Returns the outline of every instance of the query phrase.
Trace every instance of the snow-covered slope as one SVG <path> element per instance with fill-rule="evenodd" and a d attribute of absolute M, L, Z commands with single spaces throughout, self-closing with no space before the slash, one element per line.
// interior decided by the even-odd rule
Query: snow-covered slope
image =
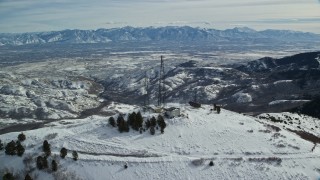
<path fill-rule="evenodd" d="M 210 111 L 211 107 L 205 105 L 201 108 L 195 109 L 187 105 L 170 104 L 181 108 L 181 117 L 166 119 L 167 127 L 162 135 L 158 129 L 153 137 L 148 131 L 141 134 L 133 129 L 128 133 L 119 133 L 116 129 L 108 125 L 108 117 L 93 116 L 83 120 L 65 120 L 54 122 L 41 129 L 26 131 L 27 140 L 22 144 L 26 146 L 26 152 L 22 158 L 4 155 L 4 151 L 0 151 L 0 169 L 2 170 L 6 168 L 17 173 L 24 169 L 23 159 L 29 156 L 35 157 L 41 154 L 41 145 L 44 139 L 48 139 L 54 155 L 58 155 L 61 148 L 65 147 L 70 150 L 66 159 L 62 159 L 58 156 L 53 158 L 59 160 L 59 169 L 57 173 L 53 173 L 56 178 L 65 175 L 71 175 L 71 179 L 78 177 L 82 179 L 316 179 L 320 177 L 320 150 L 319 145 L 311 152 L 315 144 L 301 138 L 294 133 L 286 130 L 281 126 L 277 127 L 267 121 L 225 110 L 218 114 Z M 133 106 L 112 104 L 108 108 L 121 110 L 126 113 L 139 110 Z M 17 137 L 18 133 L 9 133 L 0 136 L 1 140 L 7 142 Z M 53 176 L 46 172 L 35 170 L 31 174 L 38 174 L 38 178 L 49 179 Z M 74 162 L 71 158 L 71 149 L 79 152 L 79 160 Z M 146 118 L 158 115 L 147 112 L 142 114 Z M 214 161 L 214 166 L 208 166 L 210 161 Z M 35 161 L 30 165 L 35 167 Z M 128 168 L 123 168 L 126 163 Z"/>
<path fill-rule="evenodd" d="M 98 93 L 104 89 L 92 80 L 79 76 L 75 77 L 67 76 L 61 73 L 56 73 L 56 75 L 47 75 L 49 76 L 41 75 L 33 76 L 27 73 L 22 75 L 15 71 L 4 72 L 0 70 L 0 117 L 0 127 L 2 126 L 2 122 L 6 123 L 7 118 L 20 119 L 24 118 L 43 119 L 54 119 L 78 117 L 83 110 L 93 108 L 99 106 L 100 102 L 99 103 Z M 31 70 L 28 72 L 35 72 Z"/>

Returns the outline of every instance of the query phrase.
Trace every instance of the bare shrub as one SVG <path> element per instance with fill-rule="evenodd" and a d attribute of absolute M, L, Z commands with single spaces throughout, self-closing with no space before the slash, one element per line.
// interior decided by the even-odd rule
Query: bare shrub
<path fill-rule="evenodd" d="M 271 133 L 271 131 L 267 129 L 265 130 L 259 130 L 259 132 L 267 133 Z"/>
<path fill-rule="evenodd" d="M 21 171 L 16 171 L 14 175 L 14 178 L 17 179 L 24 179 L 25 178 L 26 170 L 19 170 Z"/>
<path fill-rule="evenodd" d="M 284 148 L 287 147 L 283 144 L 277 144 L 276 146 L 279 148 Z"/>
<path fill-rule="evenodd" d="M 257 162 L 271 164 L 281 165 L 282 161 L 282 159 L 278 157 L 268 157 L 266 158 L 249 158 L 249 160 L 248 158 L 249 162 Z"/>
<path fill-rule="evenodd" d="M 299 150 L 301 149 L 297 146 L 291 145 L 289 144 L 288 146 L 294 149 Z"/>
<path fill-rule="evenodd" d="M 237 161 L 238 161 L 238 162 L 243 160 L 243 157 L 238 157 L 240 158 L 234 158 L 231 160 Z"/>
<path fill-rule="evenodd" d="M 53 176 L 55 180 L 63 180 L 61 179 L 66 180 L 82 180 L 81 178 L 77 176 L 75 172 L 66 170 L 67 169 L 62 169 L 62 170 L 52 173 Z"/>
<path fill-rule="evenodd" d="M 25 164 L 25 168 L 27 171 L 31 171 L 33 167 L 32 165 L 34 164 L 33 161 L 34 157 L 30 154 L 26 154 L 24 159 L 23 160 L 24 166 Z"/>
<path fill-rule="evenodd" d="M 204 164 L 205 160 L 202 158 L 198 159 L 196 159 L 190 162 L 195 166 L 200 166 Z"/>
<path fill-rule="evenodd" d="M 275 133 L 271 136 L 276 139 L 279 138 L 280 134 L 281 133 Z"/>
<path fill-rule="evenodd" d="M 56 133 L 53 133 L 46 135 L 44 139 L 49 140 L 51 140 L 57 137 L 58 134 Z"/>
<path fill-rule="evenodd" d="M 277 132 L 281 131 L 281 128 L 278 127 L 273 125 L 267 124 L 265 125 L 264 126 L 273 131 L 276 131 Z"/>

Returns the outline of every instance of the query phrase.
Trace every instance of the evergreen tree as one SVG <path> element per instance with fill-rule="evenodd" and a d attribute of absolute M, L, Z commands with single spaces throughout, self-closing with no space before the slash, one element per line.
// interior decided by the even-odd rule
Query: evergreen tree
<path fill-rule="evenodd" d="M 116 120 L 117 124 L 118 128 L 123 118 L 121 114 L 119 114 L 117 118 L 117 122 Z"/>
<path fill-rule="evenodd" d="M 117 120 L 118 128 L 118 129 L 120 133 L 125 132 L 129 132 L 130 128 L 129 130 L 129 123 L 128 125 L 127 120 L 126 122 L 122 116 L 119 116 Z"/>
<path fill-rule="evenodd" d="M 8 155 L 16 155 L 17 151 L 16 153 L 16 143 L 12 140 L 11 142 L 6 145 L 5 149 L 5 153 Z"/>
<path fill-rule="evenodd" d="M 124 120 L 124 130 L 125 132 L 129 132 L 130 130 L 129 125 L 126 120 L 125 122 Z"/>
<path fill-rule="evenodd" d="M 217 106 L 217 112 L 219 115 L 221 111 L 221 107 L 219 106 Z"/>
<path fill-rule="evenodd" d="M 13 175 L 14 174 L 7 172 L 9 173 L 4 174 L 3 179 L 4 180 L 14 180 L 15 179 Z"/>
<path fill-rule="evenodd" d="M 26 138 L 25 134 L 24 133 L 20 133 L 18 136 L 18 140 L 21 142 L 25 140 Z"/>
<path fill-rule="evenodd" d="M 120 133 L 124 132 L 125 121 L 123 117 L 120 115 L 119 115 L 117 119 L 117 123 L 118 129 Z"/>
<path fill-rule="evenodd" d="M 75 151 L 73 151 L 72 154 L 74 160 L 77 161 L 78 159 L 78 153 Z"/>
<path fill-rule="evenodd" d="M 51 164 L 52 166 L 52 171 L 56 172 L 58 168 L 58 165 L 56 161 L 54 160 L 53 159 Z"/>
<path fill-rule="evenodd" d="M 0 151 L 3 150 L 3 144 L 0 138 Z"/>
<path fill-rule="evenodd" d="M 42 157 L 42 160 L 43 168 L 46 169 L 49 167 L 48 164 L 47 157 Z"/>
<path fill-rule="evenodd" d="M 111 116 L 109 119 L 109 123 L 112 127 L 116 127 L 116 123 L 114 117 Z"/>
<path fill-rule="evenodd" d="M 39 170 L 40 170 L 44 169 L 43 162 L 43 157 L 42 156 L 38 156 L 36 160 L 36 165 Z"/>
<path fill-rule="evenodd" d="M 31 176 L 28 174 L 26 175 L 24 180 L 33 180 Z"/>
<path fill-rule="evenodd" d="M 161 128 L 160 131 L 163 135 L 164 132 L 164 128 Z"/>
<path fill-rule="evenodd" d="M 132 126 L 133 122 L 132 114 L 129 113 L 127 118 L 127 122 L 129 126 Z"/>
<path fill-rule="evenodd" d="M 151 126 L 150 129 L 150 134 L 153 135 L 155 134 L 155 130 L 154 126 Z"/>
<path fill-rule="evenodd" d="M 25 152 L 25 148 L 21 145 L 20 141 L 17 141 L 16 146 L 17 155 L 21 157 L 24 153 Z"/>
<path fill-rule="evenodd" d="M 135 130 L 137 130 L 136 126 L 137 128 L 137 119 L 136 118 L 137 114 L 134 112 L 128 115 L 128 122 L 127 120 L 128 125 L 129 125 Z"/>
<path fill-rule="evenodd" d="M 163 117 L 160 115 L 159 115 L 157 119 L 158 127 L 159 125 L 161 133 L 164 133 L 164 129 L 166 128 L 166 124 Z"/>
<path fill-rule="evenodd" d="M 50 144 L 49 144 L 47 140 L 46 139 L 43 143 L 43 152 L 44 152 L 46 156 L 50 156 L 51 154 Z"/>
<path fill-rule="evenodd" d="M 46 157 L 38 156 L 36 160 L 36 165 L 39 170 L 45 169 L 48 168 L 48 162 Z"/>
<path fill-rule="evenodd" d="M 139 111 L 136 116 L 136 120 L 137 126 L 138 129 L 142 127 L 143 125 L 143 118 L 140 111 Z"/>
<path fill-rule="evenodd" d="M 148 119 L 145 123 L 146 129 L 149 129 L 151 126 L 151 121 Z"/>
<path fill-rule="evenodd" d="M 163 116 L 159 114 L 157 118 L 157 122 L 158 126 L 162 127 L 161 126 L 161 124 L 164 120 Z"/>
<path fill-rule="evenodd" d="M 210 161 L 209 166 L 214 166 L 214 165 L 213 161 Z"/>
<path fill-rule="evenodd" d="M 141 126 L 142 128 L 143 123 L 143 119 L 140 112 L 137 113 L 133 112 L 132 114 L 129 114 L 127 123 L 135 130 L 138 131 Z"/>
<path fill-rule="evenodd" d="M 60 151 L 60 155 L 62 158 L 66 158 L 65 157 L 67 154 L 67 149 L 63 147 L 63 149 L 62 147 Z"/>
<path fill-rule="evenodd" d="M 155 117 L 153 116 L 150 121 L 151 121 L 151 124 L 150 125 L 154 127 L 156 126 L 157 122 Z"/>

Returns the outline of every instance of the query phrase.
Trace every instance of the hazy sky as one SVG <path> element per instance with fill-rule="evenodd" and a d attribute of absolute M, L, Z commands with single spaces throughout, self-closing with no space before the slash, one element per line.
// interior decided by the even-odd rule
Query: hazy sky
<path fill-rule="evenodd" d="M 134 26 L 143 27 L 148 26 L 187 25 L 197 27 L 202 27 L 220 29 L 247 26 L 258 30 L 267 29 L 287 29 L 314 32 L 320 34 L 320 0 L 215 0 L 0 0 L 0 32 L 26 32 L 45 31 L 69 29 L 90 29 L 107 28 L 127 26 Z"/>

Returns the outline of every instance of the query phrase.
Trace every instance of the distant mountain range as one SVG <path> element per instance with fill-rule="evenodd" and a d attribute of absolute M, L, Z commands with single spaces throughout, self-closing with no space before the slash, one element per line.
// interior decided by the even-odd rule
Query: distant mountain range
<path fill-rule="evenodd" d="M 271 30 L 257 31 L 246 27 L 229 29 L 225 30 L 207 29 L 196 28 L 185 26 L 182 27 L 168 26 L 166 27 L 152 27 L 140 28 L 128 27 L 108 29 L 88 30 L 67 30 L 47 32 L 25 33 L 13 34 L 7 33 L 0 33 L 0 46 L 7 45 L 20 45 L 35 44 L 58 43 L 66 44 L 91 43 L 127 42 L 132 41 L 144 42 L 149 41 L 173 41 L 177 42 L 200 41 L 208 41 L 212 42 L 241 40 L 245 41 L 247 40 L 257 42 L 262 41 L 283 41 L 287 42 L 302 41 L 320 41 L 320 35 L 317 34 L 285 30 Z"/>

